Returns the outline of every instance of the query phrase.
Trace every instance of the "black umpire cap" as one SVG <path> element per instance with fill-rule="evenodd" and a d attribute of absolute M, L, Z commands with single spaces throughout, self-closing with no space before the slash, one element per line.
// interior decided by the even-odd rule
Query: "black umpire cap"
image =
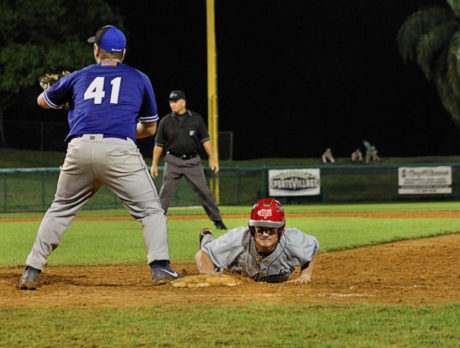
<path fill-rule="evenodd" d="M 169 101 L 170 100 L 176 101 L 181 99 L 186 100 L 186 97 L 184 92 L 180 90 L 174 90 L 170 93 L 169 97 Z"/>

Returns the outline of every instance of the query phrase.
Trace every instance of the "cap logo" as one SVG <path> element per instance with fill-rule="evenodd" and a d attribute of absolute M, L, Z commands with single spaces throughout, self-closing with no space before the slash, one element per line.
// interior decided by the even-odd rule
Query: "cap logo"
<path fill-rule="evenodd" d="M 272 211 L 270 209 L 266 210 L 268 209 L 261 209 L 257 212 L 257 216 L 258 215 L 264 218 L 265 219 L 272 216 Z"/>

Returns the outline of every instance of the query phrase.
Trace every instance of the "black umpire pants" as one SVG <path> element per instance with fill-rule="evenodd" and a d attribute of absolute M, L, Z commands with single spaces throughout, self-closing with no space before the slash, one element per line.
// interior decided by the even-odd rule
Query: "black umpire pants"
<path fill-rule="evenodd" d="M 222 220 L 219 209 L 212 193 L 208 187 L 201 163 L 201 158 L 198 156 L 190 159 L 184 160 L 167 153 L 165 156 L 165 163 L 162 186 L 160 192 L 160 203 L 166 215 L 171 200 L 173 197 L 180 179 L 184 177 L 192 187 L 209 218 L 214 222 Z"/>

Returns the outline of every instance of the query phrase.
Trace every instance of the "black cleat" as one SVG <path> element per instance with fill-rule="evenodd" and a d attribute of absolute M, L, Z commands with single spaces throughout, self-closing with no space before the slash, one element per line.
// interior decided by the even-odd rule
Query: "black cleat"
<path fill-rule="evenodd" d="M 213 235 L 211 229 L 207 227 L 200 229 L 199 241 L 200 243 L 200 249 L 201 247 L 202 241 L 204 237 L 204 236 L 209 234 Z"/>
<path fill-rule="evenodd" d="M 183 277 L 184 276 L 180 274 L 171 269 L 169 265 L 169 261 L 165 261 L 161 260 L 163 261 L 155 261 L 150 264 L 151 268 L 152 280 L 155 283 L 162 283 L 166 281 L 167 280 L 173 280 L 178 279 Z"/>
<path fill-rule="evenodd" d="M 227 230 L 227 228 L 225 224 L 224 224 L 222 220 L 217 220 L 219 221 L 215 221 L 214 224 L 215 225 L 217 229 L 222 230 Z"/>

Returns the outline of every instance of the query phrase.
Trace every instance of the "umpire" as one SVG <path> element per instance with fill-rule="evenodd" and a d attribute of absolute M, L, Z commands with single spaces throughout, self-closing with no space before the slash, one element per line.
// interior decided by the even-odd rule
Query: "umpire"
<path fill-rule="evenodd" d="M 186 97 L 183 91 L 175 90 L 170 93 L 169 98 L 171 112 L 162 118 L 156 135 L 151 172 L 153 178 L 158 177 L 158 160 L 165 149 L 165 163 L 162 186 L 160 192 L 160 204 L 166 213 L 180 179 L 184 176 L 192 186 L 209 218 L 213 221 L 217 229 L 228 229 L 223 222 L 219 209 L 213 196 L 207 185 L 199 154 L 202 145 L 209 158 L 209 166 L 216 175 L 220 169 L 213 153 L 213 148 L 207 128 L 201 115 L 193 111 L 186 109 Z"/>

